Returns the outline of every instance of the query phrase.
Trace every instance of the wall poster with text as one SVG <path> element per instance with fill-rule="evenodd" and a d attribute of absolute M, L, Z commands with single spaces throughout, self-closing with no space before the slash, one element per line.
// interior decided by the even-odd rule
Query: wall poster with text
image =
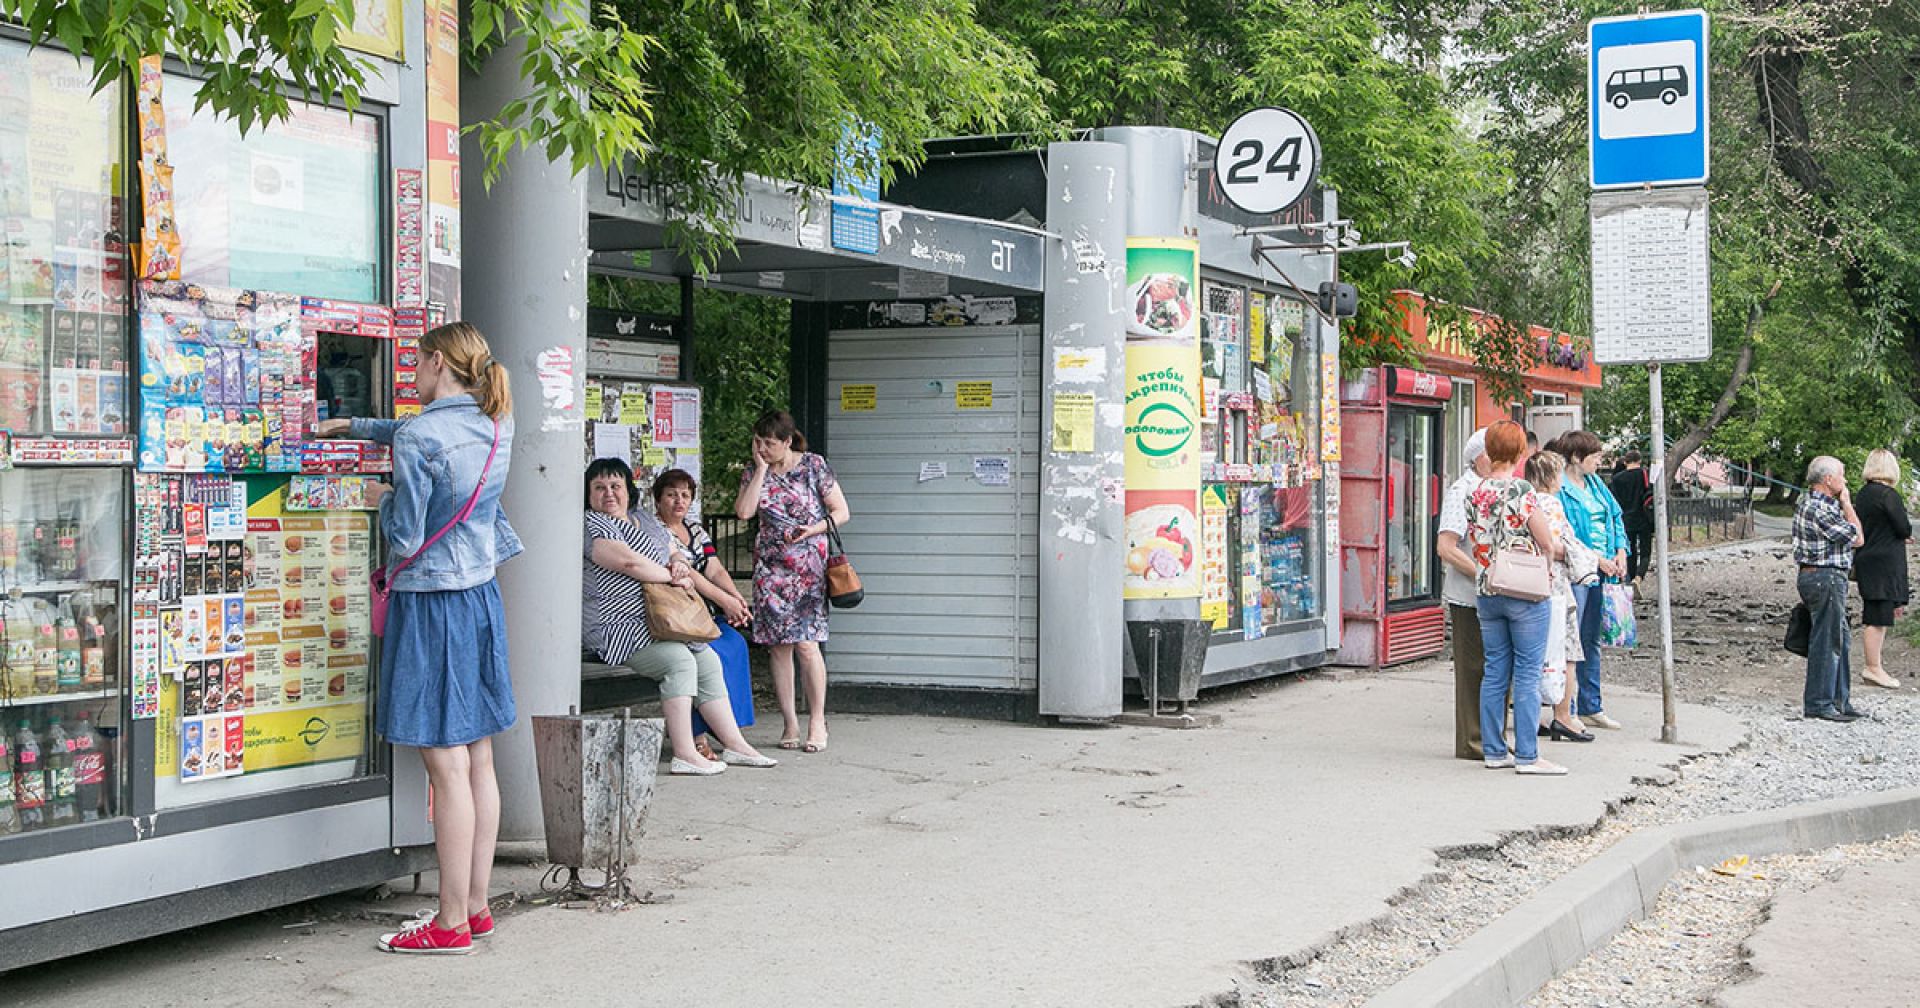
<path fill-rule="evenodd" d="M 1126 343 L 1125 453 L 1127 553 L 1124 598 L 1200 598 L 1198 543 L 1202 535 L 1199 516 L 1201 473 L 1201 361 L 1197 299 L 1199 291 L 1199 249 L 1197 241 L 1182 239 L 1134 238 L 1128 240 L 1127 268 L 1128 304 Z"/>

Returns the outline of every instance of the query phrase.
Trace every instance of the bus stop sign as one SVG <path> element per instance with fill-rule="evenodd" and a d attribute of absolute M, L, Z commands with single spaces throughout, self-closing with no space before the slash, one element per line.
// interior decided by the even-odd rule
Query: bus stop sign
<path fill-rule="evenodd" d="M 1595 19 L 1589 23 L 1589 93 L 1590 183 L 1596 189 L 1705 184 L 1708 174 L 1708 17 L 1705 11 L 1693 10 Z"/>

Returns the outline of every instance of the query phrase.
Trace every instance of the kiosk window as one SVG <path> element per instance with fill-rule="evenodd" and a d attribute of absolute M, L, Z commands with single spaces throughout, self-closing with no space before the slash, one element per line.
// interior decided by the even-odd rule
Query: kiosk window
<path fill-rule="evenodd" d="M 169 75 L 164 86 L 169 156 L 175 165 L 175 212 L 182 244 L 182 279 L 204 284 L 367 302 L 381 301 L 382 251 L 381 230 L 382 180 L 379 117 L 363 112 L 353 115 L 327 107 L 295 104 L 290 119 L 242 135 L 232 122 L 193 108 L 199 82 Z"/>
<path fill-rule="evenodd" d="M 375 389 L 390 387 L 390 382 L 384 384 L 387 341 L 355 335 L 321 331 L 318 336 L 316 385 L 320 418 L 384 416 L 383 404 L 374 393 Z"/>

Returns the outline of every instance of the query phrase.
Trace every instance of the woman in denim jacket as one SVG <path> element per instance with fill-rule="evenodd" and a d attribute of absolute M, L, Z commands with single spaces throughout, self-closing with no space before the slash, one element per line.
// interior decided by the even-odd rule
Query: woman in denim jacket
<path fill-rule="evenodd" d="M 417 375 L 423 411 L 408 421 L 370 419 L 330 420 L 318 426 L 321 437 L 347 435 L 392 444 L 393 487 L 380 486 L 379 521 L 393 563 L 412 558 L 390 581 L 391 595 L 383 639 L 377 729 L 390 743 L 419 748 L 434 791 L 435 844 L 441 879 L 438 915 L 382 937 L 379 946 L 390 952 L 460 954 L 494 929 L 487 897 L 501 811 L 490 738 L 515 723 L 504 615 L 494 569 L 523 548 L 498 505 L 508 474 L 513 432 L 509 378 L 476 327 L 460 321 L 431 330 L 422 340 Z M 475 502 L 468 517 L 454 522 L 470 498 Z"/>
<path fill-rule="evenodd" d="M 1584 430 L 1565 433 L 1548 447 L 1567 457 L 1567 469 L 1558 496 L 1576 538 L 1600 555 L 1599 571 L 1605 578 L 1617 580 L 1626 574 L 1627 544 L 1622 511 L 1606 481 L 1596 473 L 1602 458 L 1602 443 L 1597 436 Z M 1578 686 L 1574 713 L 1587 725 L 1616 730 L 1622 726 L 1604 713 L 1601 692 L 1600 640 L 1605 606 L 1603 585 L 1575 585 L 1578 625 L 1582 656 L 1576 668 Z"/>

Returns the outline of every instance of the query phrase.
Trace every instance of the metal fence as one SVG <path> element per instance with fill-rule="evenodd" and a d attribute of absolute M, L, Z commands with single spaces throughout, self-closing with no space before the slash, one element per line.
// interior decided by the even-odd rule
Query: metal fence
<path fill-rule="evenodd" d="M 753 571 L 753 543 L 757 530 L 758 517 L 743 521 L 729 513 L 717 513 L 702 517 L 702 522 L 714 539 L 719 559 L 736 579 L 750 579 Z"/>
<path fill-rule="evenodd" d="M 1735 495 L 1705 495 L 1671 498 L 1668 503 L 1670 534 L 1673 539 L 1692 543 L 1698 538 L 1736 539 L 1750 536 L 1753 530 L 1752 503 L 1749 494 Z"/>

